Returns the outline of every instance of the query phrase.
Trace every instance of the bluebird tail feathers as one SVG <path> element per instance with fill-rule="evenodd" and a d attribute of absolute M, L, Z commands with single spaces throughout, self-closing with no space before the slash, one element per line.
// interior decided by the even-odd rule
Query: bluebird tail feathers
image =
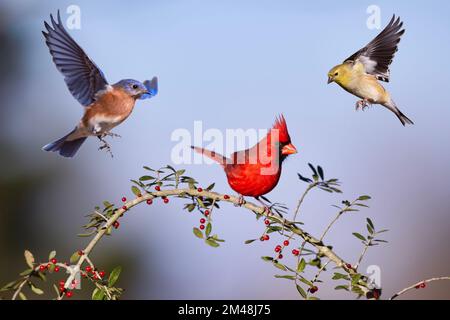
<path fill-rule="evenodd" d="M 44 146 L 42 149 L 46 151 L 57 152 L 62 156 L 70 158 L 74 156 L 83 143 L 86 139 L 86 137 L 79 138 L 75 140 L 73 140 L 67 141 L 67 139 L 70 135 L 76 131 L 76 128 L 63 137 L 58 140 L 55 141 Z"/>

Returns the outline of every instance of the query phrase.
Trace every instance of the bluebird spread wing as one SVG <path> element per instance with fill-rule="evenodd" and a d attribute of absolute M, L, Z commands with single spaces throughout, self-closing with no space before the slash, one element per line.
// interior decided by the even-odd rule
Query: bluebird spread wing
<path fill-rule="evenodd" d="M 57 23 L 50 14 L 52 27 L 45 21 L 45 26 L 47 32 L 42 31 L 45 38 L 54 62 L 58 70 L 64 75 L 66 83 L 71 93 L 82 105 L 87 106 L 95 101 L 95 94 L 104 88 L 108 84 L 102 72 L 89 57 L 85 54 L 83 50 L 72 38 L 64 28 L 58 10 Z"/>
<path fill-rule="evenodd" d="M 143 100 L 145 99 L 149 99 L 156 95 L 158 92 L 158 81 L 157 77 L 153 77 L 152 80 L 145 80 L 143 84 L 144 84 L 148 91 L 148 93 L 141 95 L 139 99 Z"/>
<path fill-rule="evenodd" d="M 345 60 L 353 62 L 358 61 L 363 64 L 367 73 L 375 76 L 382 81 L 389 82 L 390 73 L 389 68 L 394 56 L 398 49 L 398 44 L 405 31 L 402 27 L 403 23 L 398 16 L 397 20 L 394 14 L 391 20 L 384 30 L 367 45 Z"/>

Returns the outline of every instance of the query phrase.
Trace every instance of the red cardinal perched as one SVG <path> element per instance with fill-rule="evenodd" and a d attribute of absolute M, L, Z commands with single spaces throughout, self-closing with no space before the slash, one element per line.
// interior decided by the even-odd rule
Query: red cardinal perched
<path fill-rule="evenodd" d="M 296 147 L 292 144 L 284 117 L 282 115 L 276 119 L 275 123 L 266 136 L 257 144 L 249 149 L 233 153 L 229 159 L 218 153 L 197 147 L 191 147 L 196 151 L 212 159 L 217 162 L 224 168 L 230 187 L 239 194 L 243 203 L 243 196 L 250 196 L 256 198 L 260 203 L 259 197 L 271 191 L 278 183 L 281 173 L 282 163 L 289 155 L 297 153 Z"/>

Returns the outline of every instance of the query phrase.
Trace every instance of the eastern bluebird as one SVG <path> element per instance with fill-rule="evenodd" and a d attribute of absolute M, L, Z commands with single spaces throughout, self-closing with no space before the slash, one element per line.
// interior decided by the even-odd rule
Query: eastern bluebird
<path fill-rule="evenodd" d="M 58 10 L 57 23 L 50 14 L 52 26 L 44 22 L 47 33 L 43 31 L 46 42 L 58 70 L 64 75 L 64 79 L 71 93 L 85 108 L 84 114 L 76 128 L 60 139 L 44 146 L 43 150 L 56 152 L 65 157 L 73 157 L 88 136 L 96 136 L 104 143 L 100 148 L 110 149 L 108 144 L 102 139 L 106 136 L 118 136 L 111 133 L 110 130 L 124 121 L 131 113 L 134 107 L 136 99 L 147 99 L 156 95 L 158 91 L 157 77 L 154 77 L 151 81 L 147 80 L 143 83 L 130 79 L 124 79 L 112 85 L 108 84 L 103 73 L 64 29 Z"/>

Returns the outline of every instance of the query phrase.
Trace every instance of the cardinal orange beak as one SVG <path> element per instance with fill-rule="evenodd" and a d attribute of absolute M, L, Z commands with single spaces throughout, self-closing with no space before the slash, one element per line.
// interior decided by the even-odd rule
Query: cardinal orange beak
<path fill-rule="evenodd" d="M 297 153 L 297 150 L 295 146 L 294 145 L 290 143 L 290 144 L 284 146 L 281 151 L 283 155 L 289 155 Z"/>

